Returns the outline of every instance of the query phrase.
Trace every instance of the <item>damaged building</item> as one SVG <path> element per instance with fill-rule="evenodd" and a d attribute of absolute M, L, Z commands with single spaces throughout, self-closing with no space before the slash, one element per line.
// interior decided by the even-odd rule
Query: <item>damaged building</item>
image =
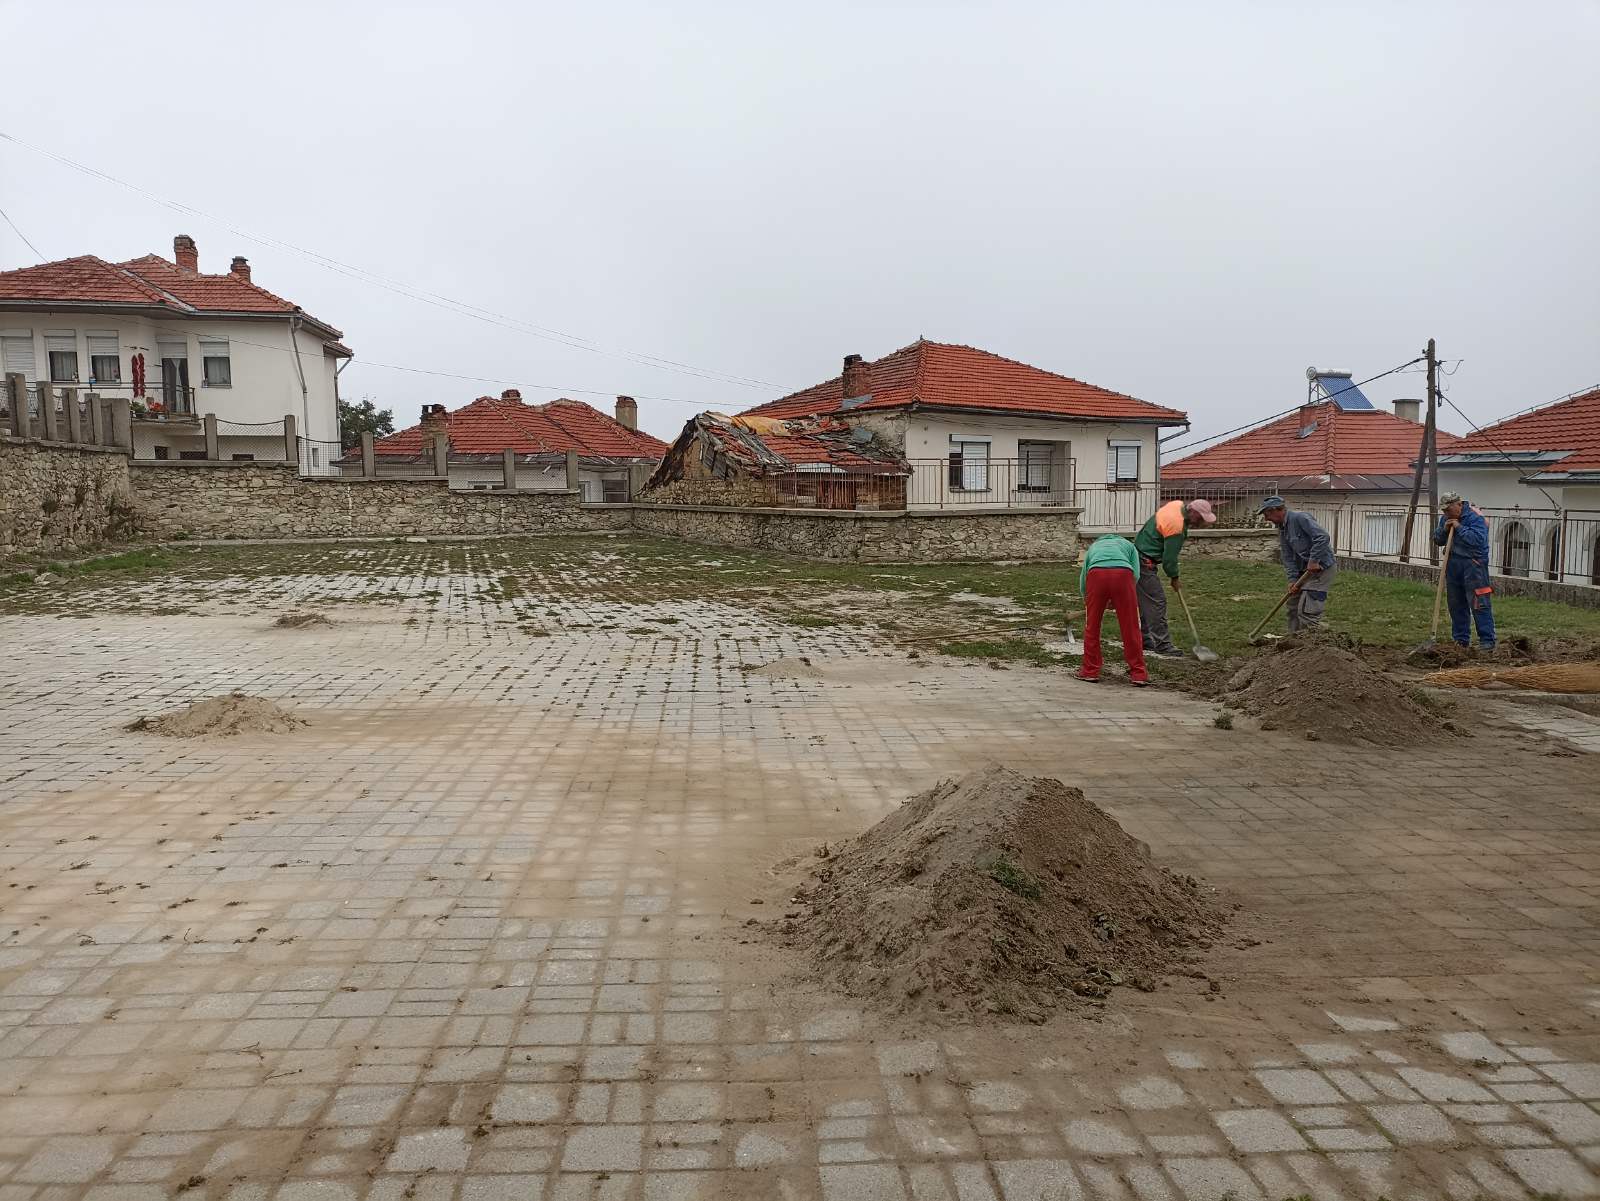
<path fill-rule="evenodd" d="M 910 465 L 901 454 L 867 429 L 855 428 L 834 417 L 814 416 L 786 419 L 749 415 L 733 417 L 706 411 L 691 419 L 663 457 L 640 499 L 661 503 L 675 503 L 839 509 L 905 509 Z"/>

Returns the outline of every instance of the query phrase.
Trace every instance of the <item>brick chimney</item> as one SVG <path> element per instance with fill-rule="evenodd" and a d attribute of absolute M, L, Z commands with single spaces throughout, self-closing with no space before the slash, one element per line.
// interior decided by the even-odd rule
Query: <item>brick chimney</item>
<path fill-rule="evenodd" d="M 637 401 L 630 396 L 618 395 L 615 402 L 615 420 L 629 430 L 637 430 Z"/>
<path fill-rule="evenodd" d="M 425 464 L 432 463 L 435 444 L 435 436 L 441 434 L 448 437 L 448 426 L 445 406 L 441 404 L 424 404 L 422 408 L 420 427 L 422 435 L 422 457 Z M 448 464 L 435 464 L 435 474 L 444 474 Z"/>
<path fill-rule="evenodd" d="M 191 273 L 198 273 L 198 255 L 197 246 L 194 239 L 186 234 L 180 234 L 174 237 L 174 261 L 179 269 Z"/>
<path fill-rule="evenodd" d="M 844 356 L 842 376 L 841 398 L 846 400 L 865 396 L 871 393 L 872 381 L 871 366 L 858 353 Z"/>
<path fill-rule="evenodd" d="M 1422 402 L 1417 399 L 1394 399 L 1393 404 L 1395 415 L 1402 420 L 1414 423 L 1420 423 L 1421 419 L 1420 412 Z"/>
<path fill-rule="evenodd" d="M 513 388 L 504 390 L 501 394 L 501 399 L 507 401 L 521 403 L 522 399 L 520 390 Z"/>
<path fill-rule="evenodd" d="M 247 283 L 251 283 L 251 271 L 247 259 L 242 256 L 234 256 L 231 263 L 230 274 L 242 281 Z"/>

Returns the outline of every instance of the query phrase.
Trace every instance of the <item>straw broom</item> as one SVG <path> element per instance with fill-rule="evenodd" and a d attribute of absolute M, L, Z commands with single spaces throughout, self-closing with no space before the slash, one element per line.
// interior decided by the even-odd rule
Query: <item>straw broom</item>
<path fill-rule="evenodd" d="M 1600 662 L 1562 663 L 1509 668 L 1465 667 L 1435 672 L 1424 677 L 1423 684 L 1465 688 L 1481 688 L 1499 685 L 1533 690 L 1568 693 L 1600 693 Z"/>

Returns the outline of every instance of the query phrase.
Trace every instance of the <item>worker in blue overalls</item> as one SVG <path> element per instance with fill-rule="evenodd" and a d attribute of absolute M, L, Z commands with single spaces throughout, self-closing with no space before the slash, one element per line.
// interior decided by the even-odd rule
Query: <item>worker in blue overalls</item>
<path fill-rule="evenodd" d="M 1441 497 L 1441 514 L 1433 536 L 1435 544 L 1443 546 L 1454 529 L 1449 558 L 1444 568 L 1453 640 L 1464 648 L 1470 645 L 1472 630 L 1475 625 L 1481 651 L 1492 651 L 1497 641 L 1491 602 L 1492 588 L 1488 567 L 1490 543 L 1488 526 L 1483 516 L 1458 493 L 1446 492 Z"/>

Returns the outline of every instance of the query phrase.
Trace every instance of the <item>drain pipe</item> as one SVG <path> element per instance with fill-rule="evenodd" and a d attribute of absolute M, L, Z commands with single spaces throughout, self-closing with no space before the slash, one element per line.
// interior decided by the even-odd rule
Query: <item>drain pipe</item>
<path fill-rule="evenodd" d="M 302 315 L 297 307 L 289 322 L 289 328 L 292 354 L 302 394 L 302 413 L 301 420 L 302 438 L 309 438 L 309 406 L 307 382 L 303 368 L 297 334 L 303 322 Z M 309 474 L 309 452 L 301 456 L 301 471 Z"/>

